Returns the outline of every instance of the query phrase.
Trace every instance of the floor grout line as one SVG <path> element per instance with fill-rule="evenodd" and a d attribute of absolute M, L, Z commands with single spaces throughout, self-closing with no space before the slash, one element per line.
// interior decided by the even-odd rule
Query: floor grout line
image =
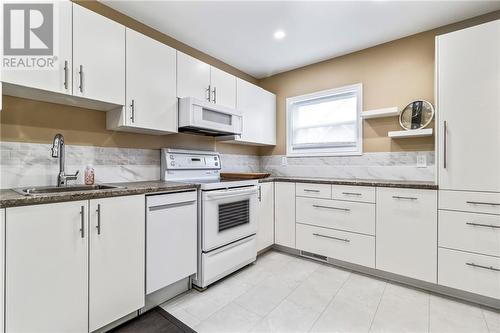
<path fill-rule="evenodd" d="M 488 320 L 487 322 L 486 316 L 484 310 L 484 308 L 482 307 L 480 307 L 480 312 L 481 310 L 482 317 L 485 322 L 486 327 L 488 331 L 488 332 L 492 333 L 489 327 Z"/>
<path fill-rule="evenodd" d="M 372 327 L 379 309 L 381 303 L 384 295 L 386 291 L 388 285 L 387 281 L 384 286 L 384 289 L 381 295 L 375 311 L 371 321 L 370 324 L 370 328 L 369 326 L 368 332 L 371 332 Z"/>
<path fill-rule="evenodd" d="M 349 275 L 348 276 L 335 293 L 332 298 L 327 304 L 316 320 L 313 323 L 308 331 L 309 333 L 312 330 L 317 322 L 323 315 L 329 307 L 333 302 L 337 296 L 339 292 L 340 292 L 347 282 L 353 275 L 353 273 L 352 272 L 348 272 Z"/>

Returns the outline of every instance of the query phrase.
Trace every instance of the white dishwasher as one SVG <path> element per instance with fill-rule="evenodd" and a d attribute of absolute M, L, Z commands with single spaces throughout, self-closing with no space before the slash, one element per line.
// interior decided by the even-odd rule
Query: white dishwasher
<path fill-rule="evenodd" d="M 197 267 L 197 190 L 192 191 L 152 195 L 147 196 L 146 217 L 146 294 L 149 294 L 196 273 Z"/>

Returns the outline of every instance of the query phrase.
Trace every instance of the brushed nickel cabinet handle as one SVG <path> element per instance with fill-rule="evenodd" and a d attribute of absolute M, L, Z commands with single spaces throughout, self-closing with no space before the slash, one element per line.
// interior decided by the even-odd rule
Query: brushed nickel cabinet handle
<path fill-rule="evenodd" d="M 359 196 L 363 195 L 361 193 L 349 192 L 342 192 L 342 194 L 347 195 Z"/>
<path fill-rule="evenodd" d="M 483 202 L 473 201 L 466 201 L 467 204 L 478 205 L 487 205 L 496 206 L 500 206 L 500 203 Z"/>
<path fill-rule="evenodd" d="M 471 222 L 468 222 L 465 224 L 473 226 L 485 227 L 497 229 L 500 229 L 500 226 L 495 225 L 491 224 L 490 225 L 486 224 L 475 223 Z"/>
<path fill-rule="evenodd" d="M 80 65 L 79 68 L 79 89 L 82 94 L 83 92 L 83 65 Z"/>
<path fill-rule="evenodd" d="M 345 238 L 346 239 L 342 238 L 339 238 L 331 236 L 324 235 L 316 233 L 313 233 L 314 236 L 325 238 L 336 240 L 342 241 L 345 242 L 350 242 L 350 240 Z"/>
<path fill-rule="evenodd" d="M 396 199 L 411 200 L 418 200 L 418 198 L 414 197 L 397 196 L 392 196 L 392 198 Z"/>
<path fill-rule="evenodd" d="M 443 168 L 446 169 L 447 167 L 447 121 L 444 121 L 443 124 Z"/>
<path fill-rule="evenodd" d="M 81 206 L 80 214 L 81 218 L 81 223 L 80 230 L 79 230 L 81 234 L 81 238 L 85 238 L 85 229 L 84 231 L 85 219 L 84 213 L 85 207 L 83 206 Z"/>
<path fill-rule="evenodd" d="M 64 63 L 64 89 L 67 90 L 68 90 L 68 63 L 67 59 Z"/>
<path fill-rule="evenodd" d="M 96 224 L 97 234 L 100 235 L 101 233 L 101 208 L 99 203 L 97 206 L 96 213 L 97 211 L 97 226 Z"/>
<path fill-rule="evenodd" d="M 310 192 L 319 193 L 320 191 L 321 190 L 307 189 L 303 189 L 304 192 Z"/>
<path fill-rule="evenodd" d="M 217 94 L 216 87 L 214 87 L 213 90 L 213 103 L 215 103 L 216 105 L 217 101 Z"/>
<path fill-rule="evenodd" d="M 318 208 L 322 208 L 326 209 L 337 210 L 349 212 L 350 210 L 351 209 L 343 208 L 333 207 L 329 206 L 317 205 L 312 205 L 313 207 Z"/>
<path fill-rule="evenodd" d="M 209 101 L 210 103 L 211 99 L 211 85 L 208 85 L 208 88 L 206 89 L 207 95 L 207 99 L 206 97 L 207 101 Z"/>
<path fill-rule="evenodd" d="M 492 266 L 487 266 L 476 264 L 472 262 L 467 262 L 466 265 L 478 268 L 480 268 L 495 271 L 500 272 L 500 269 L 496 268 Z"/>
<path fill-rule="evenodd" d="M 135 121 L 135 100 L 133 99 L 132 98 L 130 106 L 131 110 L 131 114 L 130 118 L 132 123 L 136 122 Z"/>

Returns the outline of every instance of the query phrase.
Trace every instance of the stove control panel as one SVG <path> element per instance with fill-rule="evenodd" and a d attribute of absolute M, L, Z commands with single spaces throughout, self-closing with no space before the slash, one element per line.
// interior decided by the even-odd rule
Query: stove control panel
<path fill-rule="evenodd" d="M 162 171 L 165 170 L 221 170 L 221 165 L 220 156 L 218 152 L 200 151 L 195 151 L 172 149 L 161 149 L 161 161 Z"/>

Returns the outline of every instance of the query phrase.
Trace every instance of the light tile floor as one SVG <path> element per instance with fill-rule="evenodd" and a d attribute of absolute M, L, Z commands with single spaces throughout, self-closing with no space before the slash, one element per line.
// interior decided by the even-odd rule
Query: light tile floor
<path fill-rule="evenodd" d="M 308 260 L 273 251 L 269 251 L 258 258 L 257 262 L 213 285 L 203 292 L 193 290 L 163 304 L 163 308 L 198 332 L 400 332 L 437 332 L 500 333 L 500 313 L 387 282 Z"/>

